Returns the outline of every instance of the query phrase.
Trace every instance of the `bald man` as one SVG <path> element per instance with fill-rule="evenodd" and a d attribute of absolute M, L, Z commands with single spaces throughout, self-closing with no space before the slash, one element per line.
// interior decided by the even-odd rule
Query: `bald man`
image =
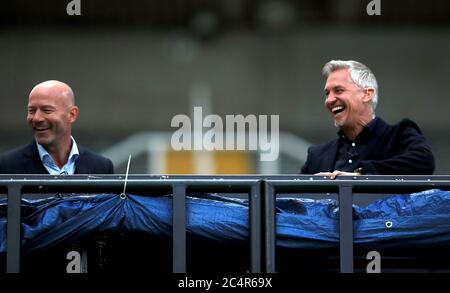
<path fill-rule="evenodd" d="M 28 110 L 27 121 L 33 132 L 34 138 L 29 145 L 15 149 L 0 155 L 0 174 L 49 174 L 53 175 L 72 174 L 114 174 L 113 165 L 111 161 L 92 152 L 77 144 L 72 135 L 72 126 L 78 118 L 79 110 L 75 103 L 74 93 L 68 85 L 60 81 L 50 80 L 38 84 L 31 90 L 28 101 Z"/>

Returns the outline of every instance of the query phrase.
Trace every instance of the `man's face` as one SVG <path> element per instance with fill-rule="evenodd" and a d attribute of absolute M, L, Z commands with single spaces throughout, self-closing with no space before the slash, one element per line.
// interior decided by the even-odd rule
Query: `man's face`
<path fill-rule="evenodd" d="M 61 90 L 57 88 L 41 88 L 33 91 L 29 97 L 27 121 L 33 131 L 35 139 L 38 143 L 48 147 L 54 146 L 58 146 L 60 142 L 71 136 L 71 124 L 76 121 L 77 111 L 76 106 L 72 106 L 62 94 Z"/>
<path fill-rule="evenodd" d="M 342 69 L 332 72 L 328 77 L 325 86 L 324 91 L 326 99 L 325 101 L 325 105 L 334 120 L 337 127 L 353 127 L 362 120 L 367 113 L 367 92 L 357 87 L 350 79 L 350 73 L 348 69 Z"/>

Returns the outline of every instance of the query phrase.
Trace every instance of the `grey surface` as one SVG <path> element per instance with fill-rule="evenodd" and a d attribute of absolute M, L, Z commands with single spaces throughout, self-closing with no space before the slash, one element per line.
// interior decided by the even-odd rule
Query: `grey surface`
<path fill-rule="evenodd" d="M 448 135 L 450 99 L 447 87 L 450 74 L 450 29 L 446 27 L 396 27 L 392 28 L 329 26 L 303 26 L 282 35 L 265 34 L 243 30 L 229 31 L 213 42 L 201 43 L 178 31 L 161 32 L 136 28 L 129 30 L 51 30 L 4 29 L 0 31 L 0 76 L 2 83 L 0 90 L 0 132 L 3 138 L 0 144 L 0 152 L 29 141 L 30 133 L 26 124 L 26 100 L 31 87 L 42 80 L 57 79 L 68 82 L 73 88 L 81 111 L 74 132 L 78 140 L 94 150 L 100 151 L 137 131 L 172 130 L 169 123 L 174 115 L 192 113 L 189 94 L 196 85 L 206 85 L 211 89 L 212 112 L 223 117 L 228 114 L 280 114 L 280 129 L 290 131 L 314 143 L 318 143 L 334 137 L 336 131 L 330 118 L 323 106 L 323 79 L 320 72 L 323 64 L 331 59 L 357 59 L 369 65 L 376 75 L 380 86 L 380 97 L 377 113 L 392 124 L 404 117 L 409 117 L 418 123 L 429 140 L 437 159 L 436 174 L 447 174 L 450 169 L 450 161 L 447 154 L 450 144 Z M 291 168 L 283 173 L 293 173 Z"/>

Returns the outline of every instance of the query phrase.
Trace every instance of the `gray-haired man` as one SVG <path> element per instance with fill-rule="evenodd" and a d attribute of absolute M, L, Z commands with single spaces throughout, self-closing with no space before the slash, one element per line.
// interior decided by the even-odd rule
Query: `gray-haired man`
<path fill-rule="evenodd" d="M 395 175 L 432 174 L 435 168 L 434 157 L 428 144 L 417 124 L 407 118 L 394 125 L 389 125 L 380 118 L 375 116 L 375 110 L 378 100 L 378 86 L 375 76 L 368 67 L 358 61 L 350 61 L 332 60 L 323 66 L 323 74 L 327 78 L 324 90 L 325 96 L 325 105 L 334 120 L 335 126 L 339 129 L 338 138 L 323 144 L 311 147 L 308 151 L 308 158 L 301 171 L 304 174 L 313 174 L 329 176 L 333 179 L 339 175 L 359 175 L 363 174 L 386 175 Z"/>

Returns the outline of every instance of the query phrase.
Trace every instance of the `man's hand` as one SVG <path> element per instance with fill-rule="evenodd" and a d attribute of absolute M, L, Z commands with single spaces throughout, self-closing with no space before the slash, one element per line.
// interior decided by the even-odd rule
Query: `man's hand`
<path fill-rule="evenodd" d="M 334 179 L 338 176 L 354 176 L 361 175 L 358 173 L 347 172 L 336 170 L 332 172 L 323 172 L 317 173 L 314 175 L 329 176 L 330 176 L 330 179 Z"/>

